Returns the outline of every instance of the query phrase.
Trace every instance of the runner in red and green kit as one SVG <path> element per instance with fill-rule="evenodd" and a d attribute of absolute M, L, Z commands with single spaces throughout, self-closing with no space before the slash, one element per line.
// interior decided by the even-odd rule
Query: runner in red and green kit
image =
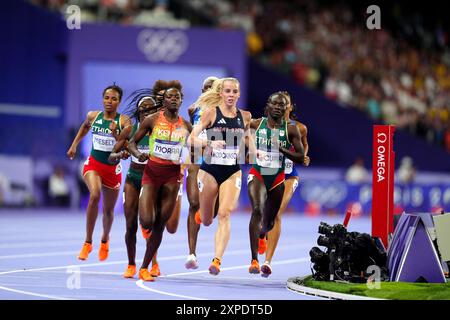
<path fill-rule="evenodd" d="M 103 93 L 103 111 L 89 111 L 85 121 L 81 126 L 67 154 L 70 159 L 74 158 L 79 143 L 86 134 L 92 129 L 93 140 L 91 153 L 84 165 L 83 172 L 84 179 L 90 193 L 89 203 L 87 209 L 86 234 L 86 239 L 78 258 L 85 261 L 92 250 L 92 237 L 98 213 L 98 207 L 101 193 L 103 197 L 103 233 L 99 250 L 99 261 L 107 260 L 109 249 L 109 235 L 112 225 L 114 217 L 114 207 L 117 200 L 121 183 L 121 167 L 120 163 L 112 165 L 108 162 L 108 158 L 113 148 L 117 138 L 122 130 L 127 130 L 128 135 L 131 130 L 131 122 L 128 116 L 122 115 L 117 112 L 123 93 L 122 89 L 114 84 L 106 88 Z"/>
<path fill-rule="evenodd" d="M 255 148 L 250 147 L 250 158 L 253 164 L 248 177 L 248 191 L 252 206 L 252 214 L 249 226 L 251 253 L 252 258 L 249 273 L 260 274 L 260 268 L 258 260 L 258 250 L 261 254 L 265 251 L 266 235 L 273 227 L 275 218 L 282 200 L 284 191 L 285 170 L 285 157 L 297 163 L 302 162 L 304 158 L 304 151 L 301 142 L 301 136 L 297 127 L 286 122 L 284 118 L 287 105 L 287 99 L 282 93 L 276 92 L 269 97 L 266 107 L 267 118 L 265 117 L 251 121 L 250 128 L 256 130 L 249 143 L 254 144 Z"/>
<path fill-rule="evenodd" d="M 146 251 L 142 265 L 139 271 L 139 279 L 146 281 L 155 281 L 148 269 L 151 260 L 161 244 L 163 232 L 167 222 L 171 216 L 177 199 L 180 182 L 180 174 L 181 152 L 188 136 L 192 130 L 192 125 L 178 114 L 182 99 L 182 92 L 176 88 L 171 88 L 164 91 L 163 110 L 144 119 L 135 135 L 130 141 L 129 148 L 130 153 L 142 162 L 148 159 L 142 179 L 142 191 L 139 203 L 139 215 L 141 226 L 152 232 L 147 244 Z M 149 153 L 141 153 L 136 146 L 142 138 L 149 133 Z"/>

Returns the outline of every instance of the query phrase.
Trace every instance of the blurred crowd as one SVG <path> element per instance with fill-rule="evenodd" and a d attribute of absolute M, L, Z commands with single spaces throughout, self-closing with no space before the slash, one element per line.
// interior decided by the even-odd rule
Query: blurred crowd
<path fill-rule="evenodd" d="M 192 6 L 216 17 L 217 25 L 222 28 L 240 28 L 247 31 L 248 52 L 267 65 L 293 77 L 298 83 L 323 91 L 326 96 L 343 106 L 356 108 L 366 113 L 376 121 L 394 125 L 442 146 L 450 152 L 450 64 L 449 35 L 442 26 L 438 25 L 433 29 L 427 31 L 419 18 L 408 20 L 408 17 L 396 16 L 396 20 L 400 22 L 401 30 L 389 30 L 382 22 L 380 30 L 368 30 L 365 19 L 369 16 L 365 11 L 357 12 L 342 4 L 318 6 L 319 1 L 296 0 L 287 2 L 266 0 L 250 1 L 214 0 L 189 0 Z"/>
<path fill-rule="evenodd" d="M 438 23 L 430 29 L 417 15 L 412 19 L 397 12 L 388 12 L 398 24 L 395 29 L 384 23 L 384 11 L 380 30 L 368 30 L 365 19 L 369 16 L 365 11 L 356 11 L 342 3 L 321 5 L 322 1 L 295 0 L 289 1 L 263 0 L 242 1 L 234 0 L 188 0 L 184 1 L 152 0 L 85 0 L 73 1 L 51 0 L 29 0 L 57 10 L 63 10 L 67 4 L 74 3 L 88 9 L 98 20 L 107 19 L 123 23 L 139 23 L 142 12 L 163 12 L 167 15 L 172 15 L 168 10 L 169 4 L 188 6 L 203 16 L 207 16 L 220 28 L 242 29 L 246 31 L 249 54 L 268 66 L 293 77 L 298 83 L 319 90 L 342 106 L 356 108 L 366 113 L 378 123 L 391 124 L 443 147 L 450 152 L 450 65 L 449 34 L 447 29 Z"/>
<path fill-rule="evenodd" d="M 94 22 L 98 23 L 107 22 L 111 22 L 129 25 L 142 25 L 158 27 L 185 28 L 190 26 L 189 20 L 183 19 L 177 19 L 174 15 L 168 8 L 169 0 L 28 0 L 33 4 L 45 7 L 51 10 L 60 12 L 63 16 L 67 15 L 67 8 L 71 5 L 77 5 L 81 10 L 81 22 Z"/>

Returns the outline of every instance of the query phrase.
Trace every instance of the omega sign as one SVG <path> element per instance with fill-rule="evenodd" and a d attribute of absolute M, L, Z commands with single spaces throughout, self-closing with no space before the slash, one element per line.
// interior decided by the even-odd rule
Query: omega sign
<path fill-rule="evenodd" d="M 189 46 L 189 41 L 185 32 L 177 30 L 155 30 L 145 29 L 140 32 L 137 38 L 137 45 L 139 49 L 146 57 L 150 62 L 161 62 L 172 63 L 177 61 L 181 55 L 185 53 Z"/>
<path fill-rule="evenodd" d="M 386 150 L 387 152 L 385 145 L 387 141 L 387 137 L 386 133 L 378 133 L 377 136 L 378 141 L 377 141 L 379 144 L 377 148 L 377 177 L 378 175 L 377 183 L 386 179 L 385 175 L 386 173 Z"/>

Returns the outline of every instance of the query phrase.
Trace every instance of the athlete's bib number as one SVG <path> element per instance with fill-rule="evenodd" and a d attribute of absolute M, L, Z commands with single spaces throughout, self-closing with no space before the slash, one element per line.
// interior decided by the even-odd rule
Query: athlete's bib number
<path fill-rule="evenodd" d="M 177 142 L 166 141 L 160 140 L 155 140 L 153 151 L 153 155 L 159 158 L 176 162 L 179 162 L 182 149 L 182 147 L 181 143 Z"/>
<path fill-rule="evenodd" d="M 234 148 L 232 149 L 214 149 L 212 150 L 211 159 L 211 164 L 222 165 L 229 165 L 227 166 L 235 165 L 237 162 L 237 158 L 239 150 Z"/>
<path fill-rule="evenodd" d="M 262 150 L 258 150 L 257 158 L 256 159 L 257 163 L 260 167 L 271 168 L 279 168 L 282 166 L 280 166 L 283 156 L 278 152 L 269 152 Z"/>
<path fill-rule="evenodd" d="M 293 169 L 293 161 L 292 161 L 288 159 L 286 159 L 285 162 L 285 174 L 289 174 L 292 173 Z"/>
<path fill-rule="evenodd" d="M 111 152 L 116 142 L 115 138 L 111 136 L 103 136 L 98 134 L 94 134 L 93 137 L 93 149 L 99 151 L 107 152 Z"/>
<path fill-rule="evenodd" d="M 142 146 L 139 145 L 138 148 L 139 152 L 143 153 L 144 154 L 148 154 L 149 152 L 149 147 L 148 145 Z M 146 164 L 147 162 L 147 160 L 143 162 L 140 162 L 139 159 L 132 155 L 132 162 L 139 164 Z"/>

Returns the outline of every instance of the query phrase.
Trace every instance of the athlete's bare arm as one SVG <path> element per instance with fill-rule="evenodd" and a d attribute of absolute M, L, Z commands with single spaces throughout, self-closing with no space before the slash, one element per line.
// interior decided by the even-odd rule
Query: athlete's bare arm
<path fill-rule="evenodd" d="M 257 153 L 256 142 L 255 144 L 256 138 L 256 131 L 260 124 L 262 120 L 262 118 L 257 118 L 259 119 L 250 119 L 249 128 L 246 132 L 245 135 L 245 141 L 246 145 L 248 148 L 248 157 L 246 158 L 246 162 L 251 164 L 253 163 Z"/>
<path fill-rule="evenodd" d="M 127 150 L 132 129 L 131 126 L 128 126 L 123 129 L 118 137 L 109 157 L 108 156 L 108 161 L 112 164 L 117 164 L 120 159 L 127 159 L 129 156 L 129 152 L 128 154 Z"/>
<path fill-rule="evenodd" d="M 300 122 L 296 122 L 297 127 L 299 130 L 301 134 L 301 140 L 304 150 L 305 155 L 307 155 L 309 150 L 309 147 L 307 139 L 307 133 L 308 131 L 306 125 Z"/>
<path fill-rule="evenodd" d="M 287 149 L 280 146 L 280 152 L 281 152 L 289 159 L 296 163 L 304 163 L 305 160 L 309 165 L 309 161 L 304 158 L 310 159 L 308 157 L 304 155 L 304 149 L 301 142 L 301 135 L 299 130 L 297 126 L 295 125 L 288 125 L 288 133 L 289 139 L 295 150 L 294 151 L 290 151 Z"/>
<path fill-rule="evenodd" d="M 79 143 L 82 139 L 89 131 L 92 125 L 92 123 L 99 113 L 101 111 L 89 111 L 87 114 L 86 118 L 80 127 L 77 134 L 72 143 L 67 153 L 68 158 L 72 160 L 74 157 L 76 153 L 77 149 Z"/>
<path fill-rule="evenodd" d="M 225 145 L 225 141 L 220 140 L 211 141 L 207 141 L 200 138 L 198 136 L 203 130 L 209 128 L 214 124 L 216 117 L 216 108 L 210 108 L 204 112 L 199 123 L 193 127 L 189 141 L 190 145 L 197 147 L 201 146 L 203 147 L 210 146 L 214 148 L 221 148 Z"/>
<path fill-rule="evenodd" d="M 157 119 L 160 114 L 156 113 L 146 117 L 140 124 L 139 128 L 135 134 L 129 142 L 128 151 L 134 156 L 139 159 L 140 162 L 144 162 L 148 159 L 149 155 L 146 153 L 141 153 L 137 148 L 137 143 L 139 143 L 146 134 L 150 135 L 154 127 L 154 123 Z"/>
<path fill-rule="evenodd" d="M 188 110 L 188 114 L 190 118 L 190 122 L 193 123 L 194 118 L 193 120 L 195 110 L 196 110 L 195 104 L 191 104 L 193 105 L 189 106 Z"/>

